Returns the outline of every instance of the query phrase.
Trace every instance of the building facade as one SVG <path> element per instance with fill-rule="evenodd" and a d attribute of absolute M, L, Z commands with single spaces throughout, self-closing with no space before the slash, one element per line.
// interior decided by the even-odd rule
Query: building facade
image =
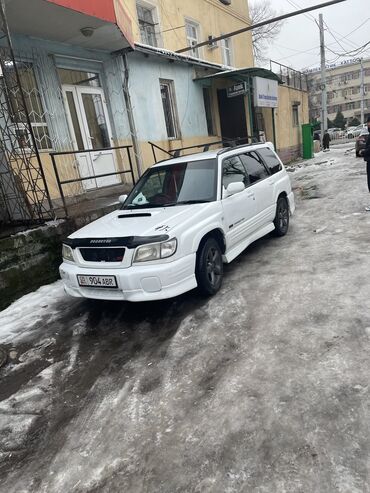
<path fill-rule="evenodd" d="M 125 0 L 125 6 L 132 20 L 132 26 L 135 42 L 160 48 L 176 51 L 188 46 L 194 45 L 210 38 L 209 46 L 196 48 L 188 52 L 189 55 L 218 64 L 240 68 L 254 66 L 251 32 L 249 32 L 214 43 L 212 42 L 212 38 L 243 28 L 250 25 L 249 9 L 247 0 L 182 0 Z"/>
<path fill-rule="evenodd" d="M 281 66 L 268 70 L 254 67 L 251 34 L 246 33 L 214 43 L 212 38 L 249 25 L 248 3 L 244 0 L 196 0 L 185 2 L 178 0 L 6 0 L 6 12 L 12 40 L 16 66 L 32 129 L 51 199 L 55 202 L 61 198 L 59 181 L 80 180 L 63 185 L 63 194 L 73 197 L 104 187 L 119 185 L 126 180 L 126 175 L 114 173 L 127 170 L 126 150 L 116 148 L 133 144 L 135 170 L 137 175 L 154 162 L 153 143 L 159 158 L 166 158 L 174 149 L 199 145 L 228 139 L 249 142 L 262 136 L 274 143 L 282 158 L 287 162 L 300 154 L 301 139 L 300 124 L 308 122 L 307 93 L 305 85 Z M 24 155 L 28 152 L 31 141 L 24 112 L 15 117 L 12 109 L 21 102 L 21 91 L 15 86 L 7 105 L 9 112 L 0 117 L 0 125 L 14 125 L 14 139 Z M 257 100 L 256 79 L 264 81 L 266 103 Z M 12 62 L 2 62 L 9 74 L 14 68 Z M 208 39 L 210 43 L 198 49 L 195 44 Z M 54 158 L 54 166 L 50 153 L 64 152 Z M 175 53 L 185 47 L 190 48 L 186 53 Z M 96 179 L 91 177 L 102 174 L 107 176 Z"/>
<path fill-rule="evenodd" d="M 361 87 L 362 80 L 361 73 L 361 64 L 359 60 L 351 62 L 348 62 L 338 66 L 327 69 L 326 75 L 327 85 L 327 96 L 328 118 L 334 120 L 338 112 L 342 112 L 349 125 L 352 118 L 361 119 L 361 102 L 362 98 Z M 310 115 L 311 120 L 321 120 L 321 74 L 318 70 L 307 74 L 309 82 L 309 93 Z M 365 59 L 363 63 L 364 89 L 364 112 L 365 120 L 370 114 L 370 59 Z"/>

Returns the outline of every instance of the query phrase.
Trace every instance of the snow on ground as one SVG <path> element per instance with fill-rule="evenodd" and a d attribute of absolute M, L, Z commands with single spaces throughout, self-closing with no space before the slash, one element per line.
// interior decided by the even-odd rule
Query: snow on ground
<path fill-rule="evenodd" d="M 23 339 L 28 338 L 33 331 L 40 328 L 38 324 L 42 321 L 45 325 L 51 321 L 60 309 L 59 305 L 61 301 L 67 298 L 63 288 L 62 281 L 59 281 L 53 284 L 44 286 L 34 292 L 26 295 L 19 299 L 6 309 L 0 312 L 0 343 L 7 344 L 18 342 Z"/>
<path fill-rule="evenodd" d="M 370 198 L 367 192 L 364 161 L 355 159 L 350 147 L 334 148 L 290 169 L 297 200 L 297 210 L 288 235 L 281 239 L 265 237 L 225 268 L 225 280 L 221 292 L 206 301 L 193 292 L 175 300 L 137 305 L 118 303 L 86 303 L 65 298 L 59 282 L 27 296 L 1 313 L 8 336 L 12 334 L 17 342 L 24 324 L 32 345 L 23 350 L 10 373 L 1 373 L 4 397 L 0 405 L 0 444 L 8 451 L 2 463 L 4 491 L 33 493 L 146 492 L 176 493 L 185 492 L 317 492 L 364 493 L 368 488 L 370 454 L 368 360 L 370 345 L 369 225 L 370 215 L 363 210 Z M 40 305 L 48 295 L 47 309 Z M 42 331 L 43 325 L 48 325 L 47 335 Z"/>

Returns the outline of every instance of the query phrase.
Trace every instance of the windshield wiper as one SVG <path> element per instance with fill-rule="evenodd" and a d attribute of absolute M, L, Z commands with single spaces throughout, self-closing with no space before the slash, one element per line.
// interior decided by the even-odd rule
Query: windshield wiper
<path fill-rule="evenodd" d="M 177 202 L 177 205 L 187 205 L 196 204 L 209 203 L 212 201 L 208 200 L 185 200 L 187 201 L 183 201 Z"/>

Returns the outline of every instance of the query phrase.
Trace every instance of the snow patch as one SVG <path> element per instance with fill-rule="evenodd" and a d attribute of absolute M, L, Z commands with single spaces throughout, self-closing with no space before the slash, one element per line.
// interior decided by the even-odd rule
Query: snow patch
<path fill-rule="evenodd" d="M 57 227 L 61 224 L 65 222 L 65 220 L 63 219 L 57 219 L 55 220 L 46 222 L 44 225 L 34 228 L 23 231 L 21 231 L 13 235 L 10 236 L 15 236 L 28 235 L 34 232 L 35 231 L 43 231 L 52 227 Z"/>
<path fill-rule="evenodd" d="M 16 301 L 6 309 L 0 313 L 0 343 L 8 343 L 28 337 L 40 321 L 43 321 L 43 326 L 47 325 L 59 311 L 59 303 L 68 297 L 64 292 L 62 281 L 58 281 L 50 285 L 43 286 L 36 291 L 26 295 Z"/>

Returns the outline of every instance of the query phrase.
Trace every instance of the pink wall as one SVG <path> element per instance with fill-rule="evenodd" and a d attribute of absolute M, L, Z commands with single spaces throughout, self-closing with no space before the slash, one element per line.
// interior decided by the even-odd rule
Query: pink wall
<path fill-rule="evenodd" d="M 116 22 L 116 18 L 113 0 L 46 0 L 51 3 L 77 11 L 101 19 L 114 23 Z"/>

